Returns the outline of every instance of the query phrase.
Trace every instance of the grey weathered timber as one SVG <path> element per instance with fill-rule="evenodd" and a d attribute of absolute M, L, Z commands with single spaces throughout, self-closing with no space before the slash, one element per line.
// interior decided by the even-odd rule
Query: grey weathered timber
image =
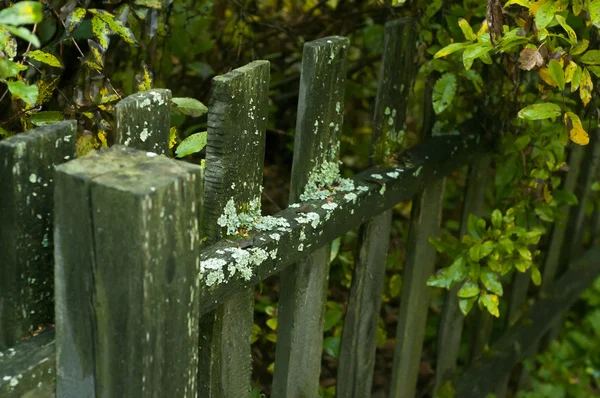
<path fill-rule="evenodd" d="M 357 254 L 340 347 L 340 356 L 337 379 L 336 393 L 338 397 L 365 397 L 370 396 L 375 359 L 377 325 L 380 311 L 390 230 L 392 218 L 392 210 L 388 210 L 371 219 L 360 228 Z M 404 124 L 409 90 L 412 85 L 416 68 L 410 53 L 414 47 L 416 31 L 414 21 L 407 19 L 388 22 L 385 26 L 384 42 L 373 123 L 373 134 L 370 163 L 384 164 L 388 156 L 404 149 L 404 134 L 402 129 Z M 377 158 L 373 157 L 378 149 Z"/>
<path fill-rule="evenodd" d="M 57 378 L 57 395 L 61 397 L 144 396 L 148 394 L 173 397 L 195 396 L 198 359 L 198 308 L 200 260 L 197 255 L 200 241 L 198 200 L 202 192 L 200 167 L 122 146 L 118 146 L 92 153 L 58 167 L 55 176 L 55 255 Z"/>
<path fill-rule="evenodd" d="M 4 398 L 55 398 L 55 363 L 54 330 L 50 328 L 31 338 L 18 343 L 13 347 L 0 353 L 0 396 Z"/>
<path fill-rule="evenodd" d="M 230 201 L 238 214 L 253 208 L 255 212 L 260 212 L 268 105 L 269 73 L 269 61 L 258 61 L 213 79 L 208 119 L 208 140 L 206 152 L 203 233 L 208 244 L 214 243 L 227 234 L 226 228 L 221 227 L 218 220 L 225 212 L 226 205 Z M 250 347 L 254 309 L 253 287 L 250 286 L 224 302 L 220 307 L 202 317 L 200 325 L 200 336 L 199 397 L 246 397 L 250 395 L 250 382 L 252 365 Z"/>
<path fill-rule="evenodd" d="M 409 200 L 428 183 L 440 179 L 459 167 L 469 162 L 480 148 L 478 136 L 455 137 L 435 138 L 406 151 L 404 159 L 410 159 L 412 164 L 387 168 L 373 167 L 357 175 L 350 181 L 355 188 L 331 193 L 331 202 L 327 199 L 307 201 L 301 207 L 291 207 L 269 218 L 280 225 L 274 228 L 260 228 L 251 232 L 248 238 L 237 238 L 222 240 L 204 249 L 201 254 L 203 287 L 198 300 L 203 314 L 217 307 L 219 303 L 243 289 L 281 271 L 302 258 L 309 252 L 330 242 L 337 237 L 362 224 L 372 217 L 393 207 L 399 202 Z M 251 247 L 243 250 L 258 260 L 252 270 L 252 274 L 247 281 L 237 272 L 232 275 L 231 271 L 240 262 L 226 249 Z M 256 253 L 269 255 L 260 259 Z M 383 177 L 375 182 L 374 174 Z M 331 203 L 337 204 L 334 209 Z"/>
<path fill-rule="evenodd" d="M 460 286 L 455 286 L 447 293 L 442 312 L 437 341 L 437 357 L 435 390 L 434 397 L 445 381 L 449 380 L 455 373 L 464 323 L 464 317 L 459 307 L 457 295 Z M 460 233 L 461 237 L 468 233 L 468 218 L 470 214 L 481 216 L 483 211 L 485 188 L 488 177 L 491 158 L 488 154 L 481 154 L 475 158 L 471 165 L 464 198 Z"/>
<path fill-rule="evenodd" d="M 17 341 L 41 326 L 53 323 L 53 280 L 52 195 L 54 166 L 65 162 L 75 156 L 76 128 L 76 121 L 64 121 L 35 129 L 0 141 L 0 350 L 13 346 Z"/>
<path fill-rule="evenodd" d="M 323 329 L 328 280 L 330 245 L 326 243 L 307 257 L 282 272 L 280 282 L 280 294 L 275 367 L 272 393 L 273 397 L 317 397 L 321 364 Z M 347 51 L 350 40 L 342 37 L 328 37 L 304 44 L 300 86 L 290 193 L 290 204 L 299 201 L 306 186 L 319 182 L 310 180 L 325 168 L 338 167 L 339 137 L 343 121 L 344 89 L 346 74 Z M 307 244 L 305 250 L 312 251 Z"/>
<path fill-rule="evenodd" d="M 114 114 L 116 126 L 115 131 L 115 144 L 121 144 L 163 155 L 169 152 L 169 137 L 171 102 L 171 91 L 166 89 L 155 89 L 131 95 L 120 101 L 115 107 Z"/>
<path fill-rule="evenodd" d="M 418 376 L 421 360 L 423 343 L 430 298 L 430 289 L 427 285 L 427 280 L 434 272 L 437 251 L 429 242 L 429 238 L 435 238 L 439 237 L 445 186 L 445 179 L 441 179 L 430 182 L 413 198 L 409 232 L 406 255 L 396 337 L 396 345 L 395 349 L 390 390 L 390 397 L 398 398 L 403 397 L 415 397 Z M 421 137 L 425 145 L 431 137 L 431 129 L 433 125 L 435 116 L 433 111 L 432 100 L 433 79 L 428 79 L 425 87 L 424 102 L 423 127 Z"/>
<path fill-rule="evenodd" d="M 490 348 L 488 352 L 463 373 L 456 386 L 456 397 L 467 398 L 481 398 L 494 391 L 498 383 L 503 381 L 515 364 L 525 359 L 531 354 L 536 342 L 556 321 L 560 319 L 579 297 L 585 289 L 591 285 L 600 273 L 600 248 L 592 248 L 576 261 L 571 262 L 572 267 L 549 287 L 546 295 L 538 300 L 529 312 L 525 314 L 518 323 L 507 330 Z"/>

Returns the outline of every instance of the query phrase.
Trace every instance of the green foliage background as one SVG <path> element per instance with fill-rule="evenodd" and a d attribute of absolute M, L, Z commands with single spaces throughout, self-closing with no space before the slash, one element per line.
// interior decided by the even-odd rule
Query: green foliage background
<path fill-rule="evenodd" d="M 400 16 L 418 20 L 419 42 L 413 57 L 420 67 L 413 89 L 405 130 L 408 145 L 418 141 L 424 100 L 431 100 L 436 116 L 434 134 L 480 131 L 493 143 L 492 183 L 487 192 L 485 217 L 470 217 L 467 235 L 457 238 L 464 173 L 455 173 L 447 183 L 443 236 L 430 241 L 443 256 L 438 270 L 429 281 L 430 286 L 447 289 L 459 283 L 460 308 L 465 314 L 478 307 L 504 320 L 504 295 L 514 272 L 529 272 L 534 285 L 541 284 L 541 267 L 551 225 L 560 221 L 563 207 L 577 204 L 579 198 L 561 189 L 568 154 L 573 145 L 586 145 L 598 124 L 597 79 L 600 75 L 600 0 L 454 0 L 410 1 L 388 0 L 79 0 L 61 0 L 12 2 L 1 0 L 0 23 L 0 138 L 63 119 L 79 120 L 78 155 L 112 143 L 113 104 L 133 92 L 166 86 L 174 92 L 171 147 L 176 156 L 200 162 L 206 139 L 206 107 L 212 78 L 258 58 L 271 61 L 270 109 L 263 209 L 272 213 L 286 205 L 303 42 L 329 35 L 344 35 L 351 38 L 345 122 L 342 134 L 342 158 L 348 175 L 367 166 L 371 129 L 371 106 L 374 100 L 385 21 Z M 323 396 L 332 396 L 336 387 L 329 380 L 334 377 L 343 317 L 352 274 L 356 236 L 356 231 L 333 242 L 331 285 L 325 322 Z M 383 357 L 388 356 L 395 325 L 394 317 L 402 287 L 402 271 L 410 204 L 396 205 L 383 306 L 377 342 Z M 256 368 L 272 370 L 277 323 L 277 280 L 267 280 L 258 291 L 253 339 Z M 562 367 L 551 355 L 568 360 L 580 355 L 570 344 L 574 330 L 587 336 L 598 333 L 593 312 L 580 323 L 572 322 L 564 339 L 540 360 L 543 367 L 532 369 L 535 383 L 561 387 Z M 575 338 L 590 356 L 576 373 L 590 392 L 598 390 L 598 348 Z M 435 288 L 423 362 L 428 365 L 434 356 L 434 340 L 443 293 Z M 257 385 L 268 385 L 269 373 L 256 371 Z M 586 313 L 598 303 L 589 300 L 575 312 Z M 564 379 L 565 396 L 583 396 L 569 392 L 573 382 Z M 375 385 L 386 385 L 376 374 Z M 431 99 L 423 97 L 430 87 Z M 385 360 L 376 367 L 385 370 Z"/>

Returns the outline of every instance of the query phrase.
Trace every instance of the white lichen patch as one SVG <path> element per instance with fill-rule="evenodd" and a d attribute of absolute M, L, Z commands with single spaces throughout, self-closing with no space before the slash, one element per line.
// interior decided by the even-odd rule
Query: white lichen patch
<path fill-rule="evenodd" d="M 362 192 L 368 192 L 369 190 L 370 189 L 366 186 L 362 186 L 362 185 L 356 188 L 357 191 Z"/>
<path fill-rule="evenodd" d="M 147 152 L 146 155 L 148 157 L 153 157 L 158 156 L 158 154 L 153 152 Z"/>
<path fill-rule="evenodd" d="M 304 230 L 301 230 L 300 233 L 299 240 L 302 241 L 306 240 L 306 235 Z"/>
<path fill-rule="evenodd" d="M 339 114 L 341 111 L 341 106 L 340 102 L 337 102 L 336 105 L 336 112 Z"/>
<path fill-rule="evenodd" d="M 391 114 L 391 111 L 389 107 L 386 107 L 384 113 L 386 116 Z"/>
<path fill-rule="evenodd" d="M 344 198 L 346 202 L 351 202 L 356 203 L 357 197 L 358 196 L 354 193 L 351 192 L 344 195 Z"/>
<path fill-rule="evenodd" d="M 285 218 L 281 217 L 268 216 L 264 216 L 258 218 L 253 224 L 253 228 L 257 230 L 264 231 L 271 231 L 282 227 L 286 228 L 291 226 Z"/>
<path fill-rule="evenodd" d="M 143 143 L 144 142 L 149 138 L 150 134 L 150 133 L 147 128 L 145 128 L 141 131 L 140 135 L 140 139 Z"/>
<path fill-rule="evenodd" d="M 253 266 L 257 266 L 259 265 L 269 258 L 269 253 L 265 250 L 261 248 L 252 248 L 247 250 L 238 248 L 229 248 L 224 250 L 231 252 L 234 262 L 228 264 L 228 270 L 231 277 L 238 271 L 246 281 L 251 279 L 253 272 Z"/>
<path fill-rule="evenodd" d="M 331 210 L 331 211 L 335 210 L 338 206 L 338 204 L 334 202 L 330 202 L 322 205 L 321 208 L 325 209 L 326 210 Z"/>
<path fill-rule="evenodd" d="M 310 212 L 295 218 L 296 221 L 301 224 L 310 224 L 313 228 L 317 228 L 318 224 L 319 224 L 320 218 L 319 214 L 314 212 Z"/>
<path fill-rule="evenodd" d="M 278 242 L 280 240 L 281 236 L 279 233 L 273 233 L 269 235 L 271 239 L 272 239 Z"/>
<path fill-rule="evenodd" d="M 383 176 L 379 174 L 372 174 L 371 177 L 375 179 L 383 179 Z"/>
<path fill-rule="evenodd" d="M 301 243 L 298 247 L 298 251 L 303 251 L 304 249 L 304 244 Z"/>
<path fill-rule="evenodd" d="M 37 177 L 36 174 L 32 173 L 31 175 L 30 173 L 29 180 L 31 183 L 35 183 L 37 181 Z"/>
<path fill-rule="evenodd" d="M 292 208 L 297 208 L 301 207 L 301 204 L 299 203 L 293 203 L 295 204 L 291 204 L 287 207 Z"/>
<path fill-rule="evenodd" d="M 399 172 L 395 171 L 394 172 L 390 172 L 386 173 L 386 175 L 392 178 L 398 178 L 399 174 Z"/>

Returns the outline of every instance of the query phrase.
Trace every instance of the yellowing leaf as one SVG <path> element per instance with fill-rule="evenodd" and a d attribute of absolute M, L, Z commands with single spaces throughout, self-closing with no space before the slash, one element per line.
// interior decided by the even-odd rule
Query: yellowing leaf
<path fill-rule="evenodd" d="M 126 43 L 133 44 L 137 44 L 137 40 L 130 29 L 124 26 L 122 22 L 114 17 L 113 15 L 103 10 L 95 9 L 90 9 L 89 11 L 94 14 L 103 21 L 107 24 L 111 31 L 115 33 L 124 39 Z"/>
<path fill-rule="evenodd" d="M 592 83 L 591 77 L 587 68 L 584 68 L 581 76 L 580 87 L 580 97 L 585 107 L 589 103 L 592 97 L 593 85 L 593 81 Z"/>
<path fill-rule="evenodd" d="M 170 136 L 169 144 L 169 148 L 172 149 L 177 143 L 177 128 L 178 127 L 174 126 L 170 128 L 169 136 Z"/>
<path fill-rule="evenodd" d="M 551 76 L 548 68 L 540 68 L 539 70 L 539 74 L 542 80 L 547 84 L 554 87 L 558 87 L 556 83 L 552 78 Z"/>
<path fill-rule="evenodd" d="M 584 40 L 575 47 L 570 52 L 571 55 L 577 55 L 581 54 L 586 51 L 589 45 L 589 40 L 584 39 Z"/>
<path fill-rule="evenodd" d="M 62 68 L 62 64 L 58 58 L 52 54 L 39 50 L 35 50 L 28 53 L 27 56 L 32 59 L 36 60 L 36 61 L 44 63 L 51 66 L 56 67 Z"/>
<path fill-rule="evenodd" d="M 565 19 L 565 18 L 560 15 L 556 14 L 555 17 L 556 19 L 563 28 L 566 31 L 570 41 L 574 44 L 577 43 L 577 36 L 575 32 L 567 23 Z"/>
<path fill-rule="evenodd" d="M 589 142 L 589 136 L 587 132 L 583 129 L 582 124 L 580 119 L 577 115 L 572 112 L 566 112 L 564 116 L 564 122 L 567 128 L 569 134 L 569 138 L 575 143 L 579 145 L 587 145 Z"/>
<path fill-rule="evenodd" d="M 465 48 L 470 43 L 453 43 L 438 51 L 434 56 L 435 59 L 440 58 Z"/>
<path fill-rule="evenodd" d="M 482 293 L 480 296 L 479 300 L 482 305 L 487 309 L 490 314 L 496 317 L 499 317 L 499 308 L 498 310 L 499 301 L 498 296 L 497 296 L 493 294 Z"/>
<path fill-rule="evenodd" d="M 519 5 L 526 8 L 530 8 L 531 6 L 531 4 L 529 0 L 510 0 L 505 3 L 504 8 L 506 8 L 510 6 L 511 5 Z"/>
<path fill-rule="evenodd" d="M 94 34 L 98 41 L 98 43 L 101 47 L 104 52 L 108 48 L 110 39 L 109 40 L 109 35 L 110 31 L 107 25 L 104 20 L 96 16 L 91 20 L 92 24 L 92 30 Z"/>
<path fill-rule="evenodd" d="M 579 88 L 580 82 L 582 74 L 582 69 L 578 64 L 573 75 L 571 82 L 571 92 L 576 92 Z"/>
<path fill-rule="evenodd" d="M 535 267 L 532 267 L 531 270 L 531 279 L 534 284 L 534 285 L 539 286 L 541 285 L 542 278 L 539 269 Z"/>
<path fill-rule="evenodd" d="M 547 184 L 545 184 L 543 190 L 543 196 L 544 200 L 546 203 L 550 203 L 552 200 L 553 199 L 548 187 L 550 186 Z"/>
<path fill-rule="evenodd" d="M 531 120 L 538 120 L 556 117 L 561 115 L 561 109 L 559 105 L 551 103 L 539 103 L 537 104 L 531 105 L 524 108 L 519 111 L 518 116 L 520 118 Z"/>
<path fill-rule="evenodd" d="M 473 41 L 477 39 L 477 37 L 473 31 L 473 30 L 469 23 L 464 18 L 460 18 L 458 22 L 459 26 L 461 29 L 467 41 L 468 40 Z"/>
<path fill-rule="evenodd" d="M 67 18 L 65 22 L 65 26 L 67 31 L 71 33 L 77 28 L 82 21 L 86 14 L 86 12 L 85 8 L 77 8 L 71 12 Z"/>
<path fill-rule="evenodd" d="M 577 68 L 577 64 L 573 61 L 570 61 L 568 65 L 566 66 L 565 71 L 565 83 L 570 83 Z"/>

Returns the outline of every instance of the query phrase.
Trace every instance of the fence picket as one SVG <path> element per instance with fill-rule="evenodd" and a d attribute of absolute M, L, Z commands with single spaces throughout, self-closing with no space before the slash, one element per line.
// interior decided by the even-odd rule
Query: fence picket
<path fill-rule="evenodd" d="M 361 227 L 359 234 L 357 256 L 355 263 L 350 294 L 340 347 L 339 365 L 337 379 L 344 381 L 336 385 L 337 397 L 365 397 L 371 395 L 372 381 L 375 361 L 377 324 L 381 305 L 387 253 L 392 216 L 392 210 L 388 210 L 371 219 Z M 408 100 L 408 94 L 416 70 L 414 62 L 410 55 L 415 43 L 415 23 L 408 18 L 389 22 L 385 26 L 383 52 L 373 122 L 373 135 L 370 164 L 385 163 L 385 157 L 402 151 L 404 144 L 403 128 Z"/>
<path fill-rule="evenodd" d="M 228 202 L 232 201 L 237 214 L 250 209 L 259 213 L 262 188 L 264 155 L 268 109 L 269 61 L 256 61 L 248 65 L 213 79 L 208 121 L 208 141 L 206 153 L 205 189 L 204 198 L 205 208 L 203 230 L 209 244 L 214 243 L 227 234 L 218 222 Z M 215 310 L 201 317 L 200 336 L 199 397 L 249 397 L 252 365 L 250 347 L 254 310 L 253 284 L 248 284 L 246 289 L 225 301 Z"/>
<path fill-rule="evenodd" d="M 199 296 L 199 226 L 197 202 L 202 189 L 200 167 L 122 146 L 118 146 L 91 154 L 60 166 L 55 175 L 55 213 L 57 397 L 134 396 L 195 396 L 198 359 L 198 306 L 194 298 Z"/>
<path fill-rule="evenodd" d="M 323 327 L 328 280 L 330 243 L 282 272 L 280 294 L 275 367 L 272 396 L 279 397 L 312 397 L 318 395 L 323 333 Z M 328 37 L 307 43 L 304 46 L 290 193 L 290 204 L 298 201 L 310 180 L 322 172 L 322 166 L 337 167 L 339 147 L 339 132 L 342 126 L 348 38 Z"/>
<path fill-rule="evenodd" d="M 396 345 L 394 355 L 390 393 L 390 397 L 415 397 L 430 297 L 427 280 L 433 274 L 436 258 L 436 252 L 434 248 L 429 242 L 430 238 L 439 236 L 445 185 L 445 177 L 427 183 L 423 189 L 413 199 L 400 304 L 396 334 Z M 422 139 L 425 143 L 431 138 L 434 116 L 432 102 L 433 80 L 428 78 L 424 92 L 425 99 L 423 120 Z"/>
<path fill-rule="evenodd" d="M 120 101 L 115 107 L 114 113 L 116 126 L 115 131 L 115 144 L 121 144 L 163 155 L 168 153 L 171 104 L 171 91 L 166 89 L 155 89 L 131 95 Z"/>
<path fill-rule="evenodd" d="M 437 350 L 436 378 L 434 390 L 434 398 L 443 386 L 455 373 L 464 323 L 464 316 L 460 310 L 457 296 L 460 286 L 454 286 L 447 294 L 445 299 L 438 331 Z M 468 219 L 470 214 L 482 217 L 486 182 L 488 177 L 490 162 L 490 157 L 487 153 L 476 157 L 471 164 L 464 199 L 460 232 L 461 237 L 468 233 Z"/>
<path fill-rule="evenodd" d="M 0 228 L 0 351 L 10 347 L 40 326 L 54 323 L 53 318 L 53 258 L 52 213 L 53 167 L 75 157 L 76 121 L 66 121 L 42 127 L 0 141 L 0 214 L 2 218 Z"/>

